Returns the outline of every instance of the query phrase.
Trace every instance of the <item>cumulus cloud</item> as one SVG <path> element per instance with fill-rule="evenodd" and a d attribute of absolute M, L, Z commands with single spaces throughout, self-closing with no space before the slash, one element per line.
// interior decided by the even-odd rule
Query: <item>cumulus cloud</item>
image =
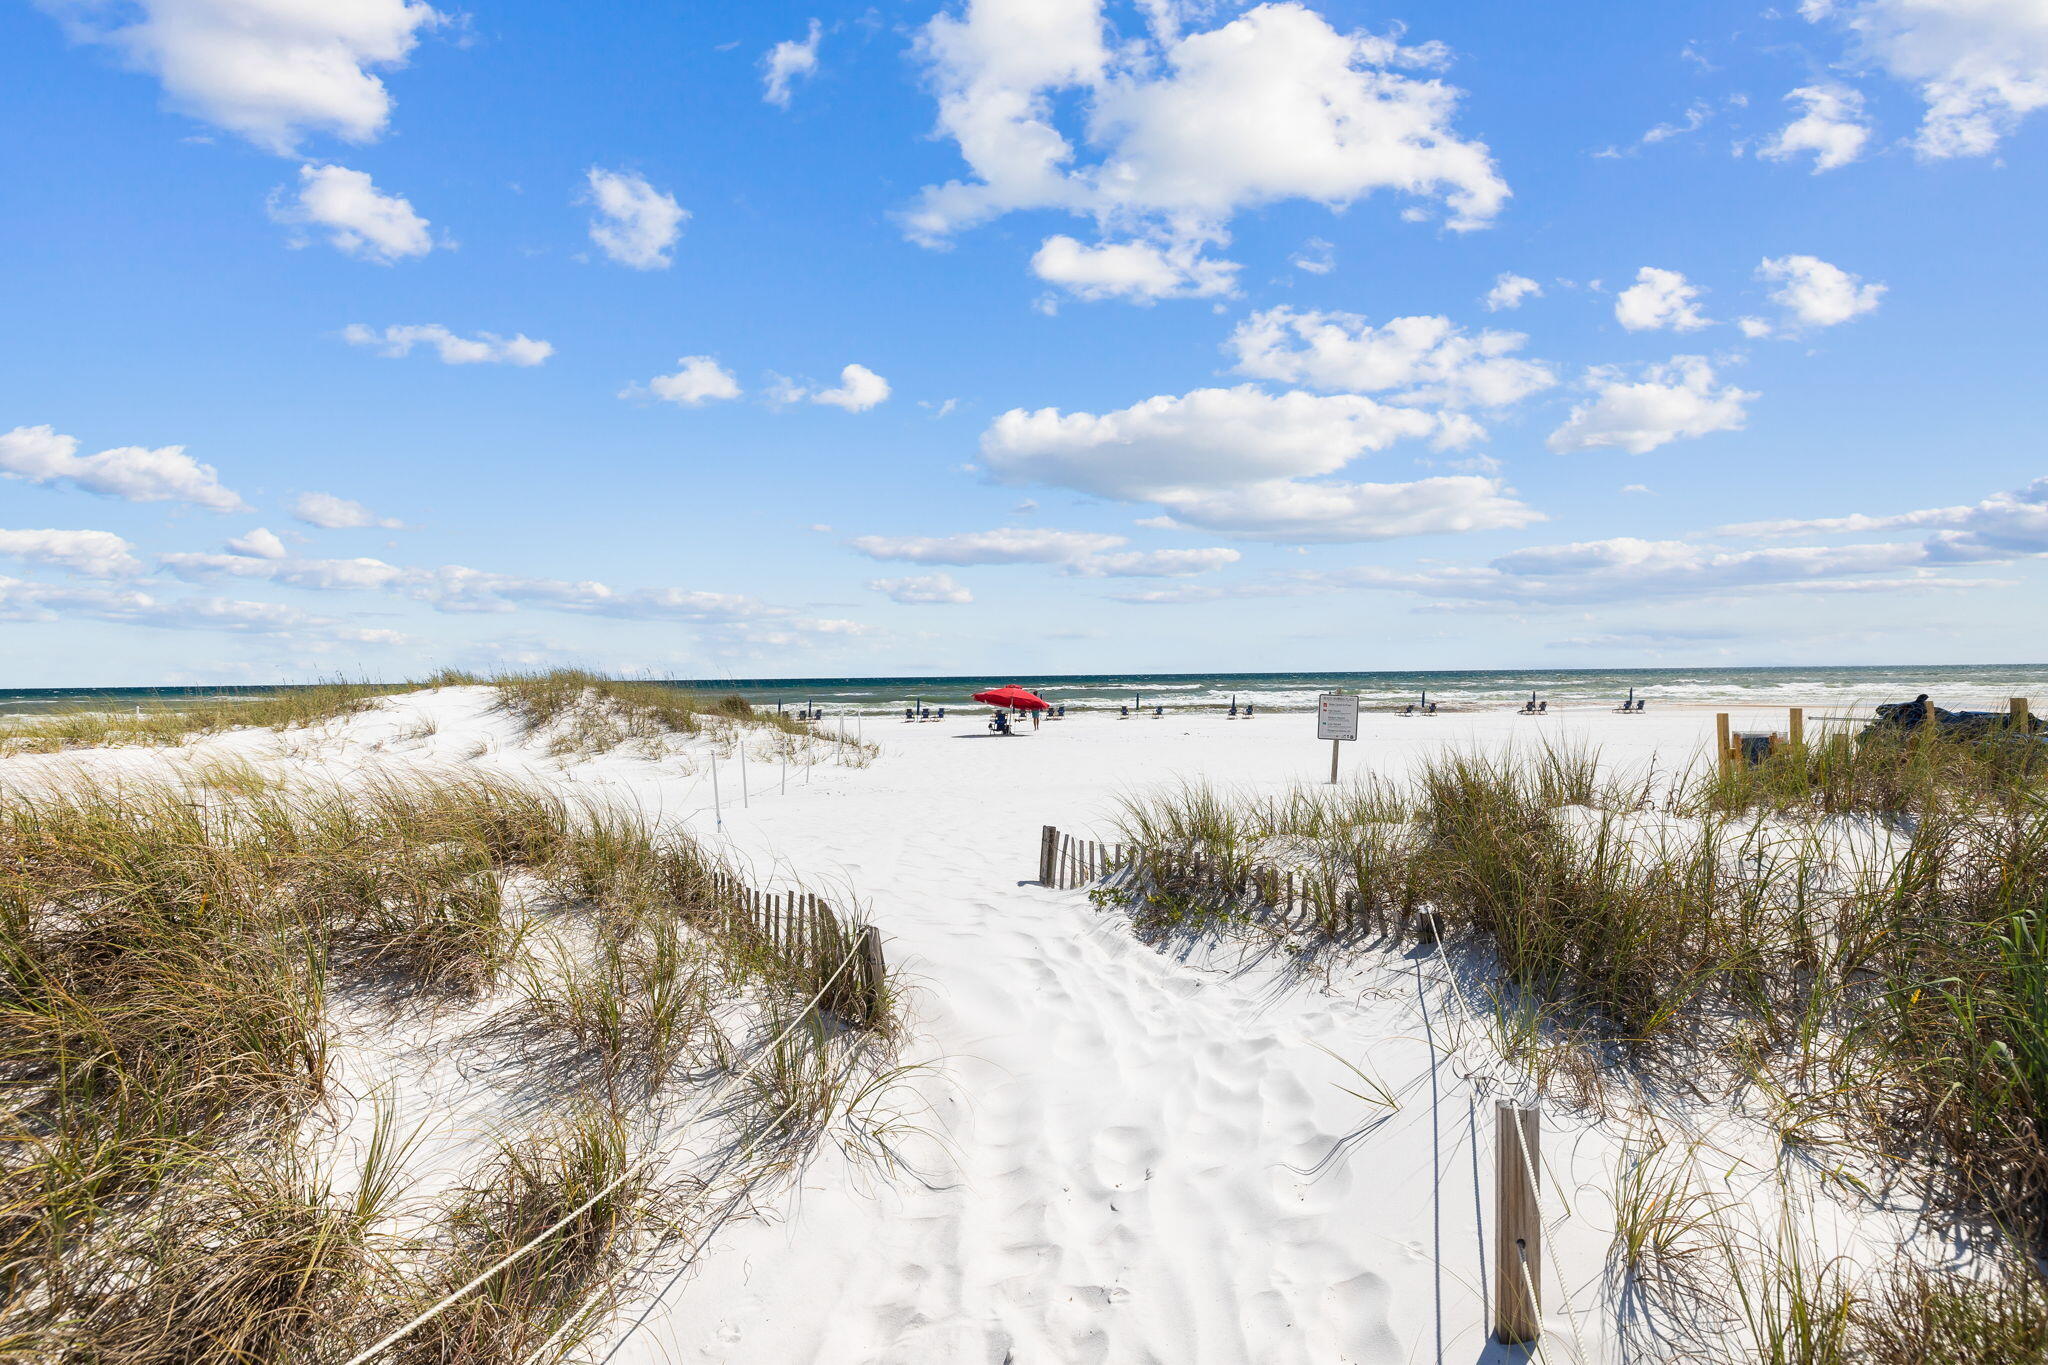
<path fill-rule="evenodd" d="M 657 190 L 640 174 L 591 167 L 587 173 L 587 200 L 597 210 L 589 225 L 589 238 L 614 262 L 639 270 L 666 269 L 672 264 L 671 251 L 689 214 L 672 196 Z"/>
<path fill-rule="evenodd" d="M 918 40 L 936 102 L 938 132 L 957 145 L 970 177 L 926 188 L 903 220 L 912 239 L 936 246 L 962 230 L 1014 210 L 1056 208 L 1092 218 L 1101 226 L 1191 244 L 1223 241 L 1234 214 L 1247 207 L 1300 197 L 1338 208 L 1382 190 L 1411 197 L 1420 213 L 1438 209 L 1456 231 L 1484 226 L 1509 196 L 1484 143 L 1460 137 L 1453 124 L 1459 92 L 1426 72 L 1447 59 L 1440 44 L 1404 45 L 1393 38 L 1341 31 L 1298 2 L 1260 4 L 1213 30 L 1183 32 L 1180 21 L 1193 13 L 1174 6 L 1175 21 L 1152 24 L 1150 39 L 1108 42 L 1101 0 L 970 0 L 962 13 L 934 16 Z M 1089 154 L 1084 156 L 1054 122 L 1054 100 L 1064 95 L 1080 101 Z"/>
<path fill-rule="evenodd" d="M 256 527 L 245 535 L 226 542 L 226 549 L 231 553 L 242 556 L 263 559 L 281 559 L 287 557 L 288 551 L 281 539 L 267 528 Z"/>
<path fill-rule="evenodd" d="M 1857 55 L 1916 88 L 1927 108 L 1914 145 L 1928 159 L 1988 155 L 2032 112 L 2048 104 L 2048 9 L 2032 0 L 1805 0 L 1800 9 L 1811 21 L 1839 23 L 1850 32 Z"/>
<path fill-rule="evenodd" d="M 1234 292 L 1239 264 L 1203 256 L 1200 242 L 1105 241 L 1091 246 L 1067 235 L 1047 237 L 1030 262 L 1035 275 L 1084 300 L 1122 299 L 1147 304 L 1162 298 L 1207 296 Z"/>
<path fill-rule="evenodd" d="M 966 604 L 973 602 L 972 592 L 945 573 L 870 580 L 868 584 L 869 589 L 883 594 L 898 603 L 909 605 Z"/>
<path fill-rule="evenodd" d="M 1689 283 L 1682 273 L 1645 266 L 1638 271 L 1635 283 L 1617 295 L 1614 311 L 1617 321 L 1630 331 L 1668 329 L 1682 332 L 1700 329 L 1711 324 L 1697 309 L 1700 290 Z"/>
<path fill-rule="evenodd" d="M 0 554 L 32 564 L 44 565 L 91 577 L 108 578 L 135 576 L 145 571 L 142 563 L 133 553 L 133 546 L 116 534 L 93 530 L 0 530 Z"/>
<path fill-rule="evenodd" d="M 1046 483 L 1121 501 L 1157 503 L 1179 523 L 1243 538 L 1349 540 L 1519 524 L 1536 517 L 1494 479 L 1432 479 L 1413 484 L 1306 483 L 1336 474 L 1354 459 L 1404 439 L 1428 439 L 1439 447 L 1461 445 L 1479 433 L 1467 416 L 1383 403 L 1356 393 L 1317 395 L 1297 390 L 1275 395 L 1249 384 L 1154 398 L 1107 413 L 1014 409 L 999 416 L 983 434 L 981 448 L 987 470 L 1004 483 Z"/>
<path fill-rule="evenodd" d="M 385 130 L 392 106 L 389 92 L 374 71 L 403 66 L 421 31 L 442 19 L 430 6 L 410 0 L 330 0 L 312 5 L 299 0 L 135 0 L 132 6 L 111 7 L 98 0 L 41 0 L 78 36 L 117 50 L 128 63 L 157 77 L 172 106 L 279 154 L 294 155 L 303 136 L 322 131 L 356 143 L 371 142 Z"/>
<path fill-rule="evenodd" d="M 1759 147 L 1758 154 L 1766 159 L 1784 161 L 1809 153 L 1814 157 L 1813 173 L 1817 174 L 1849 164 L 1861 156 L 1872 133 L 1864 118 L 1864 97 L 1857 91 L 1840 85 L 1826 84 L 1796 88 L 1785 99 L 1800 105 L 1804 112 Z"/>
<path fill-rule="evenodd" d="M 1888 286 L 1878 283 L 1864 283 L 1860 277 L 1811 255 L 1789 255 L 1762 260 L 1757 271 L 1757 278 L 1781 285 L 1769 297 L 1784 308 L 1794 323 L 1806 327 L 1829 327 L 1876 310 Z"/>
<path fill-rule="evenodd" d="M 379 192 L 368 174 L 338 165 L 302 165 L 297 196 L 290 198 L 282 187 L 271 196 L 269 210 L 274 222 L 323 233 L 329 242 L 345 254 L 384 265 L 429 253 L 434 245 L 430 225 L 405 198 Z M 292 246 L 305 245 L 307 238 L 294 237 Z"/>
<path fill-rule="evenodd" d="M 839 386 L 808 393 L 808 400 L 813 403 L 838 407 L 848 412 L 860 412 L 868 410 L 887 400 L 891 392 L 890 384 L 880 375 L 858 363 L 850 363 L 842 368 Z"/>
<path fill-rule="evenodd" d="M 344 529 L 370 527 L 389 529 L 404 529 L 404 523 L 396 519 L 379 517 L 363 504 L 323 492 L 307 492 L 297 496 L 291 506 L 292 514 L 300 521 L 326 529 Z"/>
<path fill-rule="evenodd" d="M 343 339 L 353 346 L 377 347 L 381 355 L 394 358 L 407 356 L 417 346 L 432 346 L 443 363 L 454 365 L 496 363 L 527 367 L 538 366 L 554 353 L 553 344 L 520 334 L 507 338 L 487 331 L 465 338 L 438 324 L 387 326 L 381 332 L 362 324 L 351 324 L 343 330 Z"/>
<path fill-rule="evenodd" d="M 886 379 L 863 365 L 852 363 L 842 368 L 837 387 L 823 388 L 798 383 L 783 376 L 773 376 L 768 395 L 770 403 L 777 406 L 801 402 L 834 406 L 849 412 L 867 411 L 885 401 L 893 391 Z"/>
<path fill-rule="evenodd" d="M 1565 423 L 1551 433 L 1548 448 L 1559 453 L 1613 447 L 1641 455 L 1675 440 L 1741 429 L 1746 421 L 1746 404 L 1758 395 L 1727 385 L 1718 386 L 1711 362 L 1701 356 L 1676 356 L 1668 363 L 1644 367 L 1641 378 L 1632 381 L 1612 366 L 1589 369 L 1585 382 L 1594 397 L 1574 407 Z"/>
<path fill-rule="evenodd" d="M 1510 272 L 1503 272 L 1497 276 L 1493 286 L 1485 297 L 1484 302 L 1489 311 L 1512 310 L 1518 308 L 1528 297 L 1542 297 L 1543 291 L 1541 285 L 1535 280 Z"/>
<path fill-rule="evenodd" d="M 1241 552 L 1223 546 L 1149 551 L 1132 551 L 1092 556 L 1075 561 L 1070 570 L 1083 577 L 1183 577 L 1212 571 L 1240 561 Z"/>
<path fill-rule="evenodd" d="M 176 501 L 222 512 L 247 511 L 243 498 L 220 484 L 215 468 L 190 459 L 182 446 L 114 448 L 80 457 L 77 439 L 44 426 L 18 427 L 0 434 L 0 476 L 42 484 L 74 487 L 87 492 L 137 503 Z"/>
<path fill-rule="evenodd" d="M 734 374 L 720 365 L 715 358 L 706 354 L 680 357 L 677 372 L 652 378 L 645 387 L 631 386 L 621 392 L 620 397 L 636 397 L 644 394 L 682 406 L 695 407 L 711 401 L 736 399 L 743 393 Z"/>
<path fill-rule="evenodd" d="M 1543 365 L 1513 356 L 1528 340 L 1523 334 L 1490 330 L 1470 335 L 1443 316 L 1397 317 L 1376 328 L 1357 314 L 1293 309 L 1283 305 L 1250 315 L 1235 330 L 1225 346 L 1235 353 L 1238 373 L 1326 390 L 1391 393 L 1399 402 L 1502 408 L 1556 383 L 1555 376 Z"/>
<path fill-rule="evenodd" d="M 762 60 L 765 101 L 785 109 L 791 104 L 792 84 L 798 79 L 810 77 L 818 68 L 818 50 L 822 29 L 820 21 L 814 17 L 809 22 L 806 38 L 781 41 L 772 47 Z"/>
<path fill-rule="evenodd" d="M 1248 540 L 1287 543 L 1359 543 L 1406 537 L 1520 528 L 1546 518 L 1520 501 L 1500 479 L 1480 476 L 1443 476 L 1402 483 L 1373 483 L 1265 481 L 1236 488 L 1189 492 L 1161 502 L 1171 510 L 1170 524 Z"/>

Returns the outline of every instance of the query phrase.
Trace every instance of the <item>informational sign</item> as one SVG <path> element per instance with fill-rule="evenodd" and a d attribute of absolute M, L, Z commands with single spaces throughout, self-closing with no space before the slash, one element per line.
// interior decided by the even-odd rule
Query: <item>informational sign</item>
<path fill-rule="evenodd" d="M 1341 693 L 1326 693 L 1318 695 L 1317 738 L 1321 740 L 1342 741 L 1355 741 L 1358 736 L 1359 699 L 1356 695 Z"/>

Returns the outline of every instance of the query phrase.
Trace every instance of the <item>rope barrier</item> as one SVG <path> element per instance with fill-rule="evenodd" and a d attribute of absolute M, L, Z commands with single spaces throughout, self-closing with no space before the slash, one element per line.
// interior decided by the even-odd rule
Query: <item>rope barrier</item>
<path fill-rule="evenodd" d="M 1577 1316 L 1552 1244 L 1556 1229 L 1562 1225 L 1561 1219 L 1558 1223 L 1543 1222 L 1543 1244 L 1539 1249 L 1539 1256 L 1546 1257 L 1572 1332 L 1577 1360 L 1583 1365 L 1590 1359 L 1586 1351 Z M 1440 920 L 1432 937 L 1436 959 L 1462 1011 L 1469 1017 L 1477 1017 L 1458 982 L 1456 972 L 1444 954 Z M 1538 1179 L 1525 1139 L 1518 1127 L 1515 1145 L 1522 1157 L 1532 1191 L 1536 1194 L 1536 1206 L 1540 1220 L 1542 1205 L 1541 1192 L 1545 1187 Z M 1531 1285 L 1529 1299 L 1533 1309 L 1539 1302 Z M 1542 1355 L 1541 1340 L 1538 1336 L 1538 1354 Z M 1554 1178 L 1550 1187 L 1555 1188 L 1557 1183 Z"/>
<path fill-rule="evenodd" d="M 344 1365 L 364 1365 L 451 1307 L 499 1273 L 527 1257 L 560 1230 L 608 1196 L 662 1152 L 652 1150 L 624 1168 L 617 1177 L 556 1222 L 397 1329 L 348 1360 Z M 732 1079 L 735 1085 L 749 1077 L 803 1021 L 860 951 L 857 943 L 783 1031 L 758 1054 L 754 1062 Z"/>

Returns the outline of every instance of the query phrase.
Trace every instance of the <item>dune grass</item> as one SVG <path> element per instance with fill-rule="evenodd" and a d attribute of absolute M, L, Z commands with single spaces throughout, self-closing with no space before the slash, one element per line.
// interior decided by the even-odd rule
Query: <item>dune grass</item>
<path fill-rule="evenodd" d="M 132 746 L 177 746 L 191 739 L 248 727 L 289 730 L 362 713 L 384 697 L 416 689 L 422 684 L 383 684 L 337 681 L 314 685 L 281 687 L 274 692 L 254 697 L 210 697 L 154 701 L 127 709 L 81 708 L 26 718 L 0 729 L 0 753 L 54 753 L 77 748 Z"/>
<path fill-rule="evenodd" d="M 1682 784 L 1670 808 L 1656 809 L 1647 786 L 1606 781 L 1592 755 L 1436 756 L 1406 784 L 1243 798 L 1196 785 L 1129 800 L 1118 836 L 1139 848 L 1134 869 L 1097 898 L 1124 907 L 1140 934 L 1245 935 L 1332 957 L 1414 940 L 1421 912 L 1481 1009 L 1491 1008 L 1494 1042 L 1545 1086 L 1563 1084 L 1583 1100 L 1614 1084 L 1744 1103 L 1774 1124 L 1787 1152 L 1828 1147 L 1876 1180 L 1904 1184 L 1926 1200 L 1935 1221 L 1981 1239 L 1996 1274 L 2019 1277 L 1984 1302 L 1964 1277 L 1913 1280 L 1850 1292 L 1832 1269 L 1791 1264 L 1788 1249 L 1750 1246 L 1749 1260 L 1789 1279 L 1731 1285 L 1765 1360 L 1908 1359 L 1903 1353 L 1871 1354 L 1869 1322 L 1912 1323 L 1926 1341 L 1970 1331 L 2031 1341 L 2041 1295 L 2021 1253 L 2048 1244 L 2048 788 L 2030 752 L 1914 739 L 1898 749 L 1840 741 L 1704 786 Z M 1646 1213 L 1623 1260 L 1635 1279 L 1684 1279 L 1656 1228 L 1698 1211 L 1670 1182 L 1639 1178 L 1632 1198 Z M 1272 868 L 1287 870 L 1312 901 L 1313 916 L 1278 921 L 1269 908 Z"/>
<path fill-rule="evenodd" d="M 630 811 L 576 804 L 551 791 L 475 776 L 356 774 L 344 783 L 289 783 L 242 767 L 163 779 L 55 778 L 0 793 L 0 1073 L 11 1111 L 0 1122 L 0 1345 L 22 1359 L 338 1361 L 404 1316 L 425 1284 L 459 1282 L 465 1269 L 538 1226 L 571 1189 L 596 1186 L 658 1128 L 670 1086 L 716 1084 L 753 1063 L 764 1040 L 749 1021 L 815 989 L 816 961 L 747 931 L 719 900 L 716 860 Z M 525 1032 L 533 1083 L 571 1097 L 561 1119 L 507 1131 L 495 1161 L 401 1235 L 391 1223 L 404 1146 L 383 1129 L 350 1171 L 313 1172 L 300 1155 L 329 1095 L 332 1007 L 341 999 L 434 1012 L 484 1010 L 496 1023 L 478 1041 Z M 513 1361 L 559 1329 L 601 1330 L 629 1256 L 660 1250 L 655 1213 L 677 1190 L 652 1176 L 621 1191 L 409 1351 L 431 1360 Z M 815 1049 L 810 1068 L 836 1067 L 869 1044 L 846 1028 L 794 1033 L 783 1046 Z M 847 1093 L 813 1087 L 796 1131 L 813 1144 Z"/>
<path fill-rule="evenodd" d="M 657 745 L 671 737 L 704 734 L 730 738 L 746 730 L 763 731 L 780 741 L 786 753 L 799 757 L 814 744 L 825 744 L 839 761 L 862 767 L 879 751 L 875 746 L 843 738 L 780 711 L 756 707 L 737 694 L 710 696 L 662 683 L 621 679 L 581 670 L 556 670 L 543 673 L 501 676 L 488 683 L 498 691 L 497 709 L 515 717 L 528 734 L 543 734 L 553 754 L 586 756 L 604 753 L 634 742 Z"/>

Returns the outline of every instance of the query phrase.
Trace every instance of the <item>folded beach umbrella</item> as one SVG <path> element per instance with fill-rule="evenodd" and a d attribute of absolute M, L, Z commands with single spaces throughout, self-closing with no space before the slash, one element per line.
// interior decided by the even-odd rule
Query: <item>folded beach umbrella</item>
<path fill-rule="evenodd" d="M 1000 708 L 1028 710 L 1050 710 L 1050 704 L 1022 687 L 1013 684 L 973 694 L 972 700 Z"/>

